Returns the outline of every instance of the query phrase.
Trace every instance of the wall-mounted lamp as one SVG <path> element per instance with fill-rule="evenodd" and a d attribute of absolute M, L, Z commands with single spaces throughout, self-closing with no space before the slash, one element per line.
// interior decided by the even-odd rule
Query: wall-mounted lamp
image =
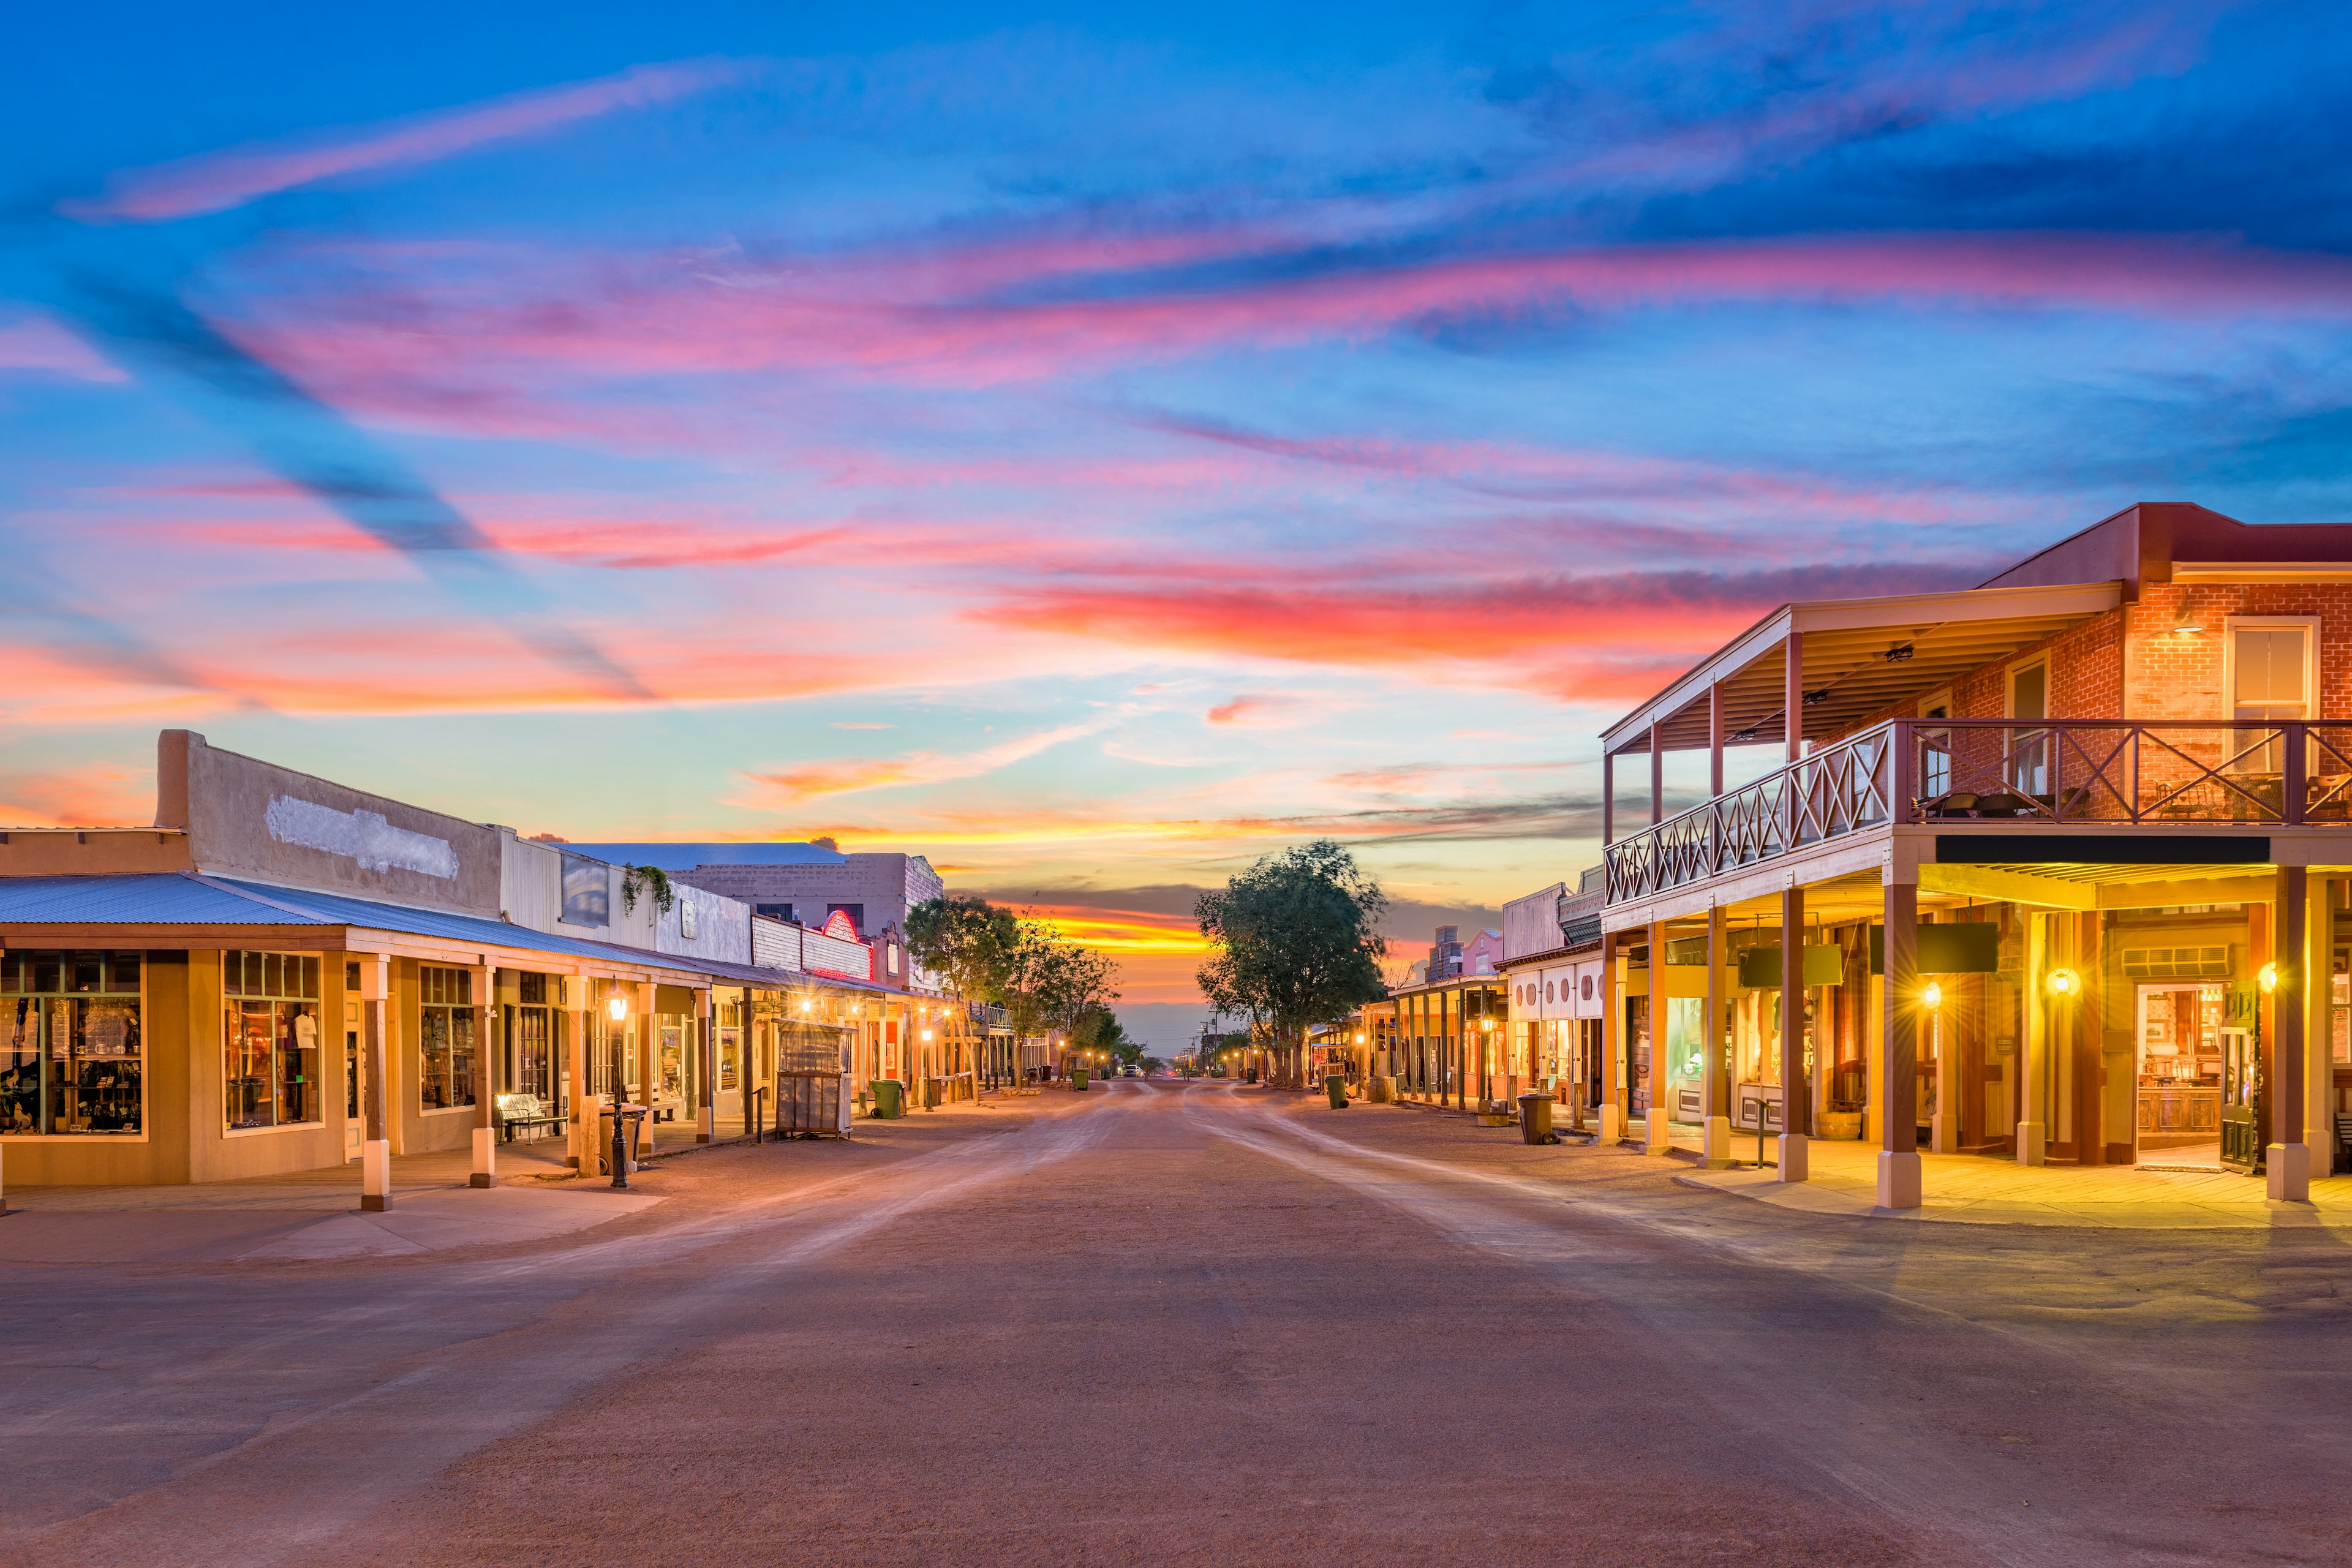
<path fill-rule="evenodd" d="M 1939 1008 L 1943 997 L 1940 984 L 1931 981 L 1925 985 L 1922 994 L 1922 1002 L 1928 1010 L 1933 1011 Z"/>
<path fill-rule="evenodd" d="M 2258 973 L 2258 984 L 2263 993 L 2271 994 L 2276 991 L 2282 980 L 2276 963 L 2266 963 Z"/>
<path fill-rule="evenodd" d="M 2079 995 L 2081 983 L 2078 975 L 2072 969 L 2059 968 L 2050 973 L 2046 980 L 2047 989 L 2053 997 L 2063 999 Z"/>
<path fill-rule="evenodd" d="M 609 1016 L 615 1025 L 625 1022 L 628 1013 L 628 1002 L 625 994 L 616 992 L 608 998 L 606 1005 Z"/>

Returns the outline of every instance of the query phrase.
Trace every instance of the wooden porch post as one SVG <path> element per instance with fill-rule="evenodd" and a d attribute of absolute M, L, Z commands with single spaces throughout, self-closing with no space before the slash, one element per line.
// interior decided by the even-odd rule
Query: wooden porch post
<path fill-rule="evenodd" d="M 1916 1138 L 1916 1048 L 1919 1016 L 1916 953 L 1917 886 L 1915 869 L 1890 865 L 1884 887 L 1884 971 L 1882 978 L 1884 1132 L 1877 1164 L 1877 1202 L 1883 1209 L 1919 1208 L 1922 1197 L 1921 1167 Z"/>
<path fill-rule="evenodd" d="M 1786 760 L 1791 763 L 1802 757 L 1804 732 L 1802 712 L 1804 702 L 1802 657 L 1802 634 L 1792 627 L 1784 640 L 1784 688 Z"/>
<path fill-rule="evenodd" d="M 1604 1146 L 1622 1142 L 1625 1131 L 1625 1109 L 1619 1058 L 1622 1053 L 1622 1032 L 1624 1009 L 1623 988 L 1619 977 L 1618 936 L 1608 932 L 1602 938 L 1600 993 L 1602 1004 L 1601 1024 L 1601 1080 L 1600 1142 Z"/>
<path fill-rule="evenodd" d="M 1725 914 L 1720 906 L 1710 906 L 1707 914 L 1706 953 L 1707 966 L 1701 1046 L 1703 1137 L 1703 1163 L 1706 1169 L 1721 1170 L 1732 1165 L 1730 1111 L 1733 1090 L 1725 1037 L 1727 1005 L 1723 976 L 1727 941 Z M 1654 1058 L 1656 1049 L 1654 1025 Z"/>
<path fill-rule="evenodd" d="M 2340 879 L 2321 878 L 2307 897 L 2306 971 L 2311 978 L 2301 993 L 2305 1001 L 2306 1074 L 2305 1142 L 2324 1177 L 2331 1173 L 2333 1149 L 2334 1074 L 2332 1058 L 2333 1025 L 2333 930 L 2335 910 L 2340 906 Z"/>
<path fill-rule="evenodd" d="M 1601 844 L 1604 848 L 1613 841 L 1614 792 L 1614 751 L 1604 748 L 1601 785 Z"/>
<path fill-rule="evenodd" d="M 2020 1084 L 2018 1093 L 2020 1115 L 2015 1136 L 2015 1161 L 2022 1166 L 2040 1166 L 2045 1163 L 2050 1122 L 2049 1087 L 2053 998 L 2049 994 L 2048 974 L 2054 966 L 2048 940 L 2049 917 L 2020 909 L 2019 915 L 2025 922 L 2027 997 L 2025 1010 L 2025 1030 L 2019 1060 Z"/>
<path fill-rule="evenodd" d="M 1650 824 L 1654 826 L 1663 822 L 1663 752 L 1662 725 L 1653 722 L 1649 731 L 1650 759 Z"/>
<path fill-rule="evenodd" d="M 696 1046 L 698 1079 L 697 1143 L 707 1144 L 715 1141 L 715 1098 L 716 1056 L 711 989 L 707 985 L 697 990 Z"/>
<path fill-rule="evenodd" d="M 2326 963 L 2312 963 L 2307 899 L 2307 868 L 2285 865 L 2278 869 L 2275 1006 L 2276 1065 L 2272 1082 L 2279 1104 L 2271 1122 L 2275 1140 L 2265 1150 L 2267 1196 L 2275 1201 L 2308 1202 L 2312 1148 L 2305 1140 L 2306 1082 L 2305 1048 L 2308 989 L 2326 983 Z"/>
<path fill-rule="evenodd" d="M 389 1098 L 386 1078 L 387 1043 L 386 1035 L 390 960 L 386 954 L 360 954 L 364 1063 L 361 1211 L 383 1213 L 393 1205 L 390 1177 Z"/>
<path fill-rule="evenodd" d="M 1670 1109 L 1664 1068 L 1666 1063 L 1665 1038 L 1665 980 L 1666 923 L 1662 920 L 1653 920 L 1648 928 L 1648 994 L 1645 1005 L 1648 1041 L 1647 1086 L 1648 1104 L 1645 1118 L 1645 1154 L 1659 1156 L 1668 1153 Z M 1633 1076 L 1629 1052 L 1629 1078 Z"/>
<path fill-rule="evenodd" d="M 588 1044 L 591 1016 L 591 984 L 584 973 L 562 977 L 562 1000 L 566 1016 L 566 1056 L 570 1082 L 567 1131 L 567 1165 L 583 1173 L 591 1168 L 589 1144 L 593 1136 L 596 1121 L 590 1089 Z"/>
<path fill-rule="evenodd" d="M 1778 1179 L 1784 1184 L 1807 1180 L 1811 1100 L 1803 1059 L 1805 1037 L 1804 1017 L 1807 990 L 1804 970 L 1805 898 L 1802 888 L 1792 886 L 1783 890 L 1781 910 L 1780 1075 L 1783 1129 L 1779 1140 Z"/>
<path fill-rule="evenodd" d="M 474 1084 L 477 1113 L 473 1132 L 473 1159 L 468 1186 L 480 1189 L 497 1187 L 495 1103 L 498 1085 L 497 1051 L 499 1008 L 496 988 L 496 966 L 485 963 L 474 967 L 472 973 L 480 1001 L 479 1024 L 477 1033 Z"/>
<path fill-rule="evenodd" d="M 1720 797 L 1724 791 L 1725 713 L 1723 689 L 1720 683 L 1710 683 L 1708 690 L 1710 767 L 1709 798 Z"/>

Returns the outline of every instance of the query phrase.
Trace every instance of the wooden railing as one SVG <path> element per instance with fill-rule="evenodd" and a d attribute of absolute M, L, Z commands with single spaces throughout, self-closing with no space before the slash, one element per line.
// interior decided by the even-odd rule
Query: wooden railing
<path fill-rule="evenodd" d="M 1891 824 L 1999 820 L 2020 825 L 2352 825 L 2352 724 L 2306 722 L 1970 720 L 1894 720 L 1848 738 L 1605 848 L 1607 902 L 1643 898 L 1769 860 L 1811 845 Z"/>

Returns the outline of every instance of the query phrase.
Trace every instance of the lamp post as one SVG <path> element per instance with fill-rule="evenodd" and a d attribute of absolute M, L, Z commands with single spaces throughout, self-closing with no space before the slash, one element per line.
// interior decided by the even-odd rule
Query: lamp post
<path fill-rule="evenodd" d="M 625 1097 L 625 1047 L 623 1030 L 629 1014 L 626 994 L 617 991 L 607 999 L 608 1015 L 614 1028 L 614 1051 L 613 1140 L 611 1155 L 612 1188 L 629 1191 L 627 1173 L 629 1163 L 624 1103 Z"/>

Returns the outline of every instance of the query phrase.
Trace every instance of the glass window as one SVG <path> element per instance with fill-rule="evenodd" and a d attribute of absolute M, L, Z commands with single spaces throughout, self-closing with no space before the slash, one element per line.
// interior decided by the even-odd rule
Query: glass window
<path fill-rule="evenodd" d="M 142 1128 L 142 955 L 133 952 L 90 952 L 12 953 L 0 960 L 0 1132 L 25 1134 L 137 1134 Z"/>
<path fill-rule="evenodd" d="M 229 952 L 223 958 L 225 1123 L 229 1129 L 255 1129 L 320 1123 L 326 1111 L 320 1071 L 320 958 L 316 955 Z"/>
<path fill-rule="evenodd" d="M 550 1013 L 544 1006 L 526 1005 L 518 1007 L 514 1013 L 515 1092 L 537 1097 L 544 1105 L 554 1103 L 553 1058 Z"/>
<path fill-rule="evenodd" d="M 420 1109 L 428 1110 L 473 1106 L 476 1102 L 476 1015 L 472 1005 L 470 970 L 420 966 L 420 1065 L 418 1088 Z"/>

